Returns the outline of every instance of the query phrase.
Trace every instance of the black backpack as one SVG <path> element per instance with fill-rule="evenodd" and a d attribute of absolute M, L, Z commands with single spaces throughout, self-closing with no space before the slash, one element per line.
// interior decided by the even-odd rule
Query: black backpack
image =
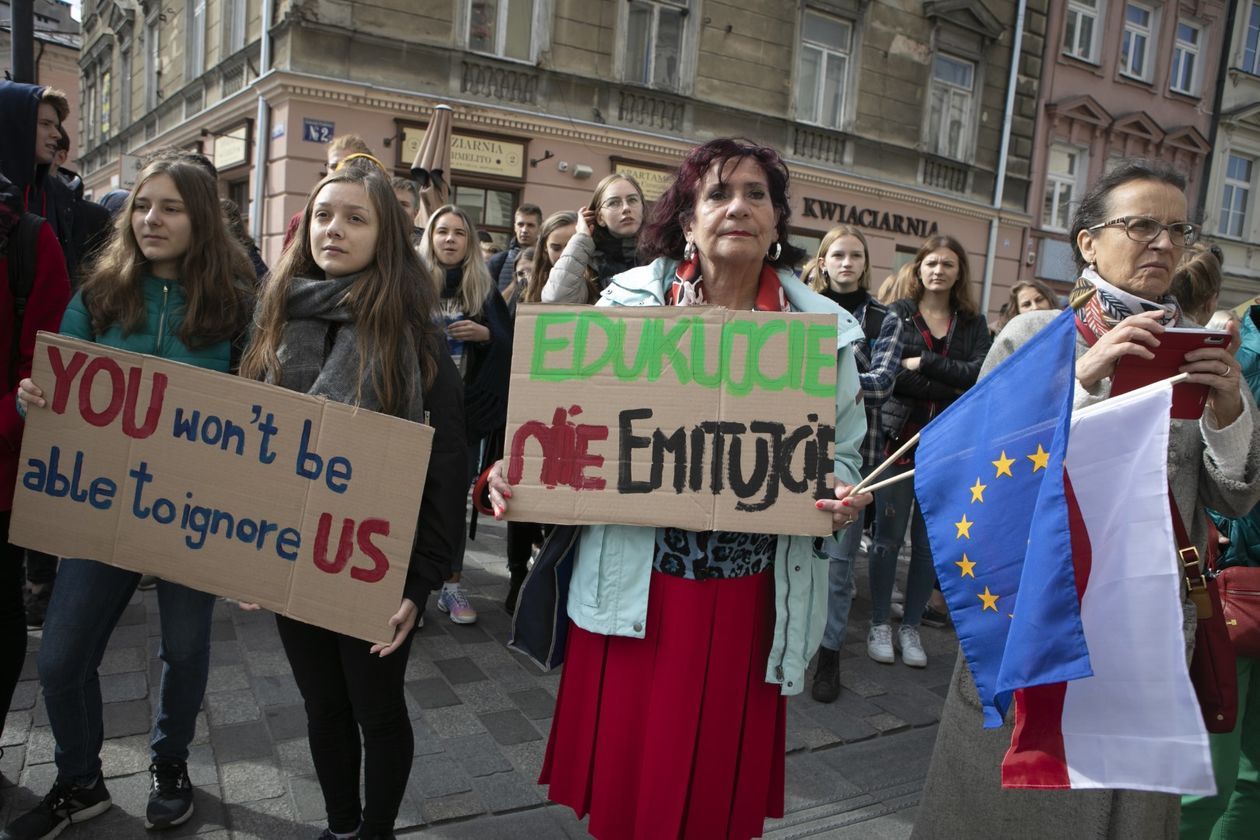
<path fill-rule="evenodd" d="M 42 217 L 31 213 L 23 213 L 18 223 L 9 235 L 6 252 L 9 284 L 14 306 L 10 361 L 8 377 L 11 384 L 16 381 L 22 329 L 26 306 L 34 286 L 39 232 L 45 221 Z"/>

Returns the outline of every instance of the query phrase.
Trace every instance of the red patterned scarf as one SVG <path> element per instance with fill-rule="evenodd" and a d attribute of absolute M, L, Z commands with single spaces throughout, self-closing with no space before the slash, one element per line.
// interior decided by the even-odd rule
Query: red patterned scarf
<path fill-rule="evenodd" d="M 1077 311 L 1078 324 L 1083 325 L 1098 339 L 1125 318 L 1141 312 L 1162 310 L 1165 314 L 1160 318 L 1160 323 L 1166 326 L 1173 326 L 1181 319 L 1180 305 L 1172 295 L 1165 295 L 1158 301 L 1153 302 L 1141 299 L 1105 281 L 1092 268 L 1086 268 L 1078 280 L 1069 297 L 1070 306 Z"/>
<path fill-rule="evenodd" d="M 679 262 L 676 269 L 675 278 L 666 296 L 667 305 L 676 306 L 703 305 L 708 304 L 703 281 L 700 272 L 698 256 Z M 783 312 L 792 311 L 775 269 L 768 263 L 763 263 L 758 283 L 758 289 L 753 309 L 757 311 L 772 311 Z"/>

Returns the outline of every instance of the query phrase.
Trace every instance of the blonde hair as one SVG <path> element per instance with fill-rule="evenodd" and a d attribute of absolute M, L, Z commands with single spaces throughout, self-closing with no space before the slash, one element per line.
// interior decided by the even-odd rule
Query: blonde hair
<path fill-rule="evenodd" d="M 361 136 L 354 134 L 347 134 L 334 137 L 329 144 L 328 153 L 343 151 L 348 151 L 369 156 L 373 155 L 373 150 Z"/>
<path fill-rule="evenodd" d="M 453 213 L 461 219 L 467 234 L 467 245 L 464 257 L 460 265 L 462 277 L 458 294 L 465 316 L 470 319 L 480 315 L 491 292 L 497 290 L 497 285 L 488 270 L 477 239 L 475 226 L 466 212 L 455 204 L 447 204 L 435 210 L 427 222 L 418 248 L 421 258 L 429 272 L 434 289 L 440 297 L 445 283 L 445 270 L 436 255 L 432 239 L 434 230 L 442 217 Z"/>
<path fill-rule="evenodd" d="M 876 299 L 887 306 L 897 300 L 909 298 L 916 283 L 915 276 L 915 262 L 907 262 L 898 269 L 896 273 L 889 275 L 881 284 L 876 295 Z"/>
<path fill-rule="evenodd" d="M 427 273 L 410 243 L 410 227 L 386 175 L 369 163 L 355 163 L 338 169 L 321 180 L 308 197 L 296 235 L 267 280 L 256 315 L 253 338 L 242 359 L 240 375 L 250 378 L 280 380 L 281 366 L 278 355 L 287 318 L 286 304 L 294 278 L 325 276 L 315 260 L 309 236 L 314 203 L 324 187 L 335 182 L 362 185 L 379 221 L 373 260 L 346 292 L 345 301 L 354 315 L 359 356 L 359 403 L 369 363 L 373 371 L 371 385 L 383 412 L 404 417 L 415 389 L 432 382 L 437 370 L 433 356 L 419 349 L 436 344 L 438 332 L 432 316 L 437 304 L 433 290 L 424 282 Z M 411 382 L 409 359 L 418 358 L 422 382 Z"/>
<path fill-rule="evenodd" d="M 833 228 L 823 237 L 815 257 L 805 273 L 805 278 L 813 291 L 822 293 L 827 287 L 828 283 L 821 265 L 833 244 L 842 236 L 851 236 L 857 239 L 862 245 L 864 253 L 864 267 L 857 287 L 868 290 L 870 282 L 870 249 L 864 235 L 856 226 L 842 224 Z"/>

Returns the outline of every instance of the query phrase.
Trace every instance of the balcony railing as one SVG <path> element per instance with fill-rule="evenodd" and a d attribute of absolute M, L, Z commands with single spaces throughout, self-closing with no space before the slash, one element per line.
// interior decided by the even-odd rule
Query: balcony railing
<path fill-rule="evenodd" d="M 929 155 L 923 157 L 922 182 L 926 186 L 951 192 L 964 193 L 969 192 L 970 182 L 970 167 L 965 164 Z"/>
<path fill-rule="evenodd" d="M 519 104 L 535 104 L 538 82 L 537 74 L 531 70 L 518 70 L 475 61 L 463 60 L 461 91 L 481 97 Z"/>

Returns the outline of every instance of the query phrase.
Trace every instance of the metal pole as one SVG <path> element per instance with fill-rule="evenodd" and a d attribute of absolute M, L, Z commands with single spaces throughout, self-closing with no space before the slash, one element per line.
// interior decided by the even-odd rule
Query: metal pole
<path fill-rule="evenodd" d="M 1014 105 L 1018 76 L 1026 7 L 1026 0 L 1020 0 L 1017 10 L 1005 107 L 1001 142 L 997 168 L 993 202 L 993 215 L 990 221 L 984 270 L 980 312 L 987 315 L 991 296 L 998 229 L 1004 191 Z"/>
<path fill-rule="evenodd" d="M 33 0 L 12 0 L 10 7 L 11 11 L 11 72 L 13 81 L 32 84 L 36 83 L 34 59 L 34 23 Z"/>
<path fill-rule="evenodd" d="M 267 165 L 269 160 L 270 122 L 270 109 L 263 95 L 259 94 L 257 100 L 254 146 L 254 185 L 250 221 L 252 238 L 261 245 L 264 228 L 264 208 L 266 192 L 265 186 Z M 271 70 L 271 39 L 270 32 L 274 11 L 274 0 L 263 0 L 259 74 L 253 85 L 258 84 Z"/>

